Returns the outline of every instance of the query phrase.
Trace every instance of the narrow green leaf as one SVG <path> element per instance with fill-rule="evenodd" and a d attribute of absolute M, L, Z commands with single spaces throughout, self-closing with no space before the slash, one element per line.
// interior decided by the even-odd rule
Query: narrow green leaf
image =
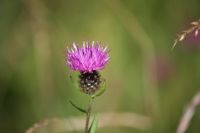
<path fill-rule="evenodd" d="M 98 122 L 98 114 L 96 114 L 93 119 L 93 120 L 89 129 L 89 132 L 87 133 L 95 133 L 97 128 Z"/>
<path fill-rule="evenodd" d="M 100 89 L 94 94 L 90 97 L 95 98 L 96 96 L 100 96 L 105 92 L 106 88 L 106 84 L 105 79 L 102 84 Z"/>
<path fill-rule="evenodd" d="M 86 113 L 88 112 L 84 109 L 83 109 L 76 105 L 70 100 L 69 99 L 70 104 L 74 107 L 81 112 Z"/>

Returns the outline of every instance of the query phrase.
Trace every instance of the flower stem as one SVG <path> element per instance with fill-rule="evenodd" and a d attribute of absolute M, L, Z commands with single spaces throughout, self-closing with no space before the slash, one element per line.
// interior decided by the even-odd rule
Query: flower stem
<path fill-rule="evenodd" d="M 85 133 L 88 133 L 89 128 L 90 118 L 92 107 L 93 99 L 95 99 L 91 97 L 89 100 L 88 109 L 87 108 L 86 118 L 85 129 Z"/>

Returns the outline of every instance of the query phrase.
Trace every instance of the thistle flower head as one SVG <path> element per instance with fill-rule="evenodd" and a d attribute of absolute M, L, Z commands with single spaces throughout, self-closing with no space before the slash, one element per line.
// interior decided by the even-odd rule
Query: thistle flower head
<path fill-rule="evenodd" d="M 83 46 L 82 47 L 78 47 L 77 44 L 73 43 L 73 48 L 67 50 L 66 54 L 67 60 L 66 59 L 67 64 L 70 68 L 71 69 L 75 71 L 86 72 L 90 72 L 103 69 L 107 63 L 109 59 L 109 55 L 107 49 L 107 47 L 102 47 L 99 42 L 93 42 L 91 43 L 87 42 L 83 42 Z"/>

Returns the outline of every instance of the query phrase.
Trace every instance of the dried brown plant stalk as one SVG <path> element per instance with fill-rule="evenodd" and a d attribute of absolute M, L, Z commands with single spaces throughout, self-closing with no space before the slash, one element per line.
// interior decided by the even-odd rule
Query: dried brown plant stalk
<path fill-rule="evenodd" d="M 120 113 L 116 113 L 112 112 L 114 113 L 100 113 L 99 125 L 98 126 L 99 128 L 110 127 L 125 127 L 136 128 L 142 130 L 146 130 L 152 127 L 152 122 L 150 118 L 149 117 L 133 113 L 126 112 Z M 80 117 L 71 117 L 66 119 L 56 118 L 46 119 L 43 121 L 36 123 L 31 127 L 27 130 L 26 129 L 25 133 L 35 133 L 46 132 L 50 133 L 61 132 L 67 132 L 65 131 L 73 132 L 80 131 L 84 129 L 84 125 L 85 119 L 83 116 L 78 116 Z"/>
<path fill-rule="evenodd" d="M 200 107 L 200 92 L 198 92 L 192 99 L 191 101 L 184 112 L 180 120 L 180 122 L 177 129 L 176 133 L 185 133 L 188 128 L 193 117 L 196 111 L 196 109 L 199 105 Z"/>
<path fill-rule="evenodd" d="M 176 45 L 177 43 L 183 41 L 186 37 L 188 35 L 192 33 L 193 31 L 196 37 L 199 33 L 200 27 L 200 18 L 199 20 L 191 22 L 190 25 L 191 25 L 189 29 L 182 31 L 182 33 L 178 34 L 176 39 L 175 39 L 174 43 L 172 47 L 172 50 Z"/>

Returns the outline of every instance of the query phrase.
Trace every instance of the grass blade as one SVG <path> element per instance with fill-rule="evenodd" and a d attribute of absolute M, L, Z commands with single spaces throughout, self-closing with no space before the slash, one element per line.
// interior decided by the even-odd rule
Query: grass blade
<path fill-rule="evenodd" d="M 95 133 L 97 128 L 98 122 L 98 115 L 96 114 L 93 119 L 93 120 L 89 129 L 89 132 L 87 133 Z"/>
<path fill-rule="evenodd" d="M 81 112 L 83 113 L 87 113 L 88 112 L 84 109 L 83 109 L 80 107 L 76 105 L 70 100 L 69 99 L 70 104 L 75 108 Z"/>

